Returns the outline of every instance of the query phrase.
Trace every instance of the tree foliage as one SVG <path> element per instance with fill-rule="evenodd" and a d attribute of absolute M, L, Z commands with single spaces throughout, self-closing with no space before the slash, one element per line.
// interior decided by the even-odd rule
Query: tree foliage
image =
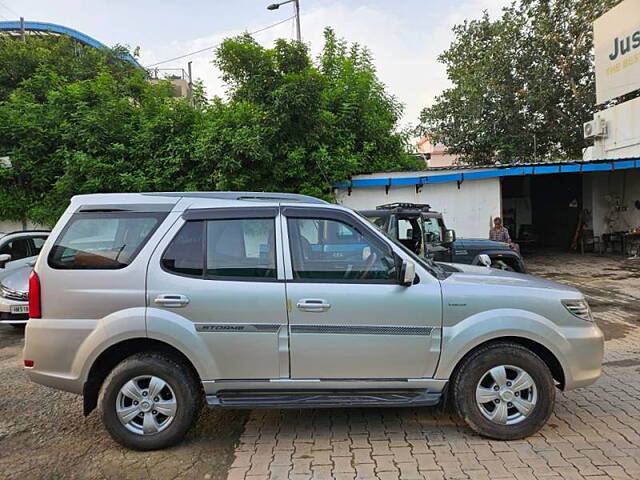
<path fill-rule="evenodd" d="M 0 218 L 53 224 L 74 194 L 101 192 L 199 190 L 269 190 L 304 193 L 330 198 L 331 182 L 345 180 L 355 172 L 418 166 L 405 152 L 406 137 L 395 130 L 402 107 L 377 79 L 368 51 L 356 45 L 350 47 L 327 29 L 325 49 L 319 59 L 312 60 L 305 44 L 278 40 L 273 48 L 264 48 L 247 35 L 226 40 L 217 51 L 215 61 L 228 88 L 227 98 L 206 102 L 201 88 L 197 88 L 195 109 L 186 100 L 173 98 L 170 83 L 149 84 L 144 72 L 120 60 L 120 50 L 104 52 L 83 47 L 66 38 L 28 38 L 26 43 L 0 37 L 0 157 L 9 157 L 10 167 L 0 160 Z"/>
<path fill-rule="evenodd" d="M 421 114 L 421 132 L 447 144 L 450 152 L 461 154 L 468 163 L 481 164 L 503 161 L 523 161 L 582 157 L 582 149 L 585 145 L 582 134 L 582 124 L 591 118 L 595 110 L 592 21 L 620 0 L 519 0 L 503 10 L 502 18 L 492 21 L 486 12 L 480 19 L 468 21 L 454 28 L 455 40 L 438 59 L 446 65 L 448 76 L 453 85 L 438 96 L 433 105 L 424 109 Z"/>

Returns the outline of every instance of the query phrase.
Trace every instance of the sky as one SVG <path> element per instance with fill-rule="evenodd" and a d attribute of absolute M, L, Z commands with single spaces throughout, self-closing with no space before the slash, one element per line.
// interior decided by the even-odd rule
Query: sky
<path fill-rule="evenodd" d="M 494 18 L 510 0 L 300 0 L 302 37 L 315 57 L 322 49 L 322 30 L 327 26 L 333 27 L 339 36 L 367 47 L 371 50 L 379 76 L 389 91 L 405 105 L 403 126 L 417 124 L 420 111 L 434 101 L 435 97 L 449 85 L 444 67 L 436 58 L 453 41 L 452 27 L 468 19 L 478 18 L 485 9 Z M 146 0 L 91 0 L 0 0 L 0 20 L 13 20 L 22 15 L 26 20 L 58 23 L 78 30 L 109 46 L 120 44 L 133 48 L 140 47 L 140 63 L 145 66 L 191 52 L 214 46 L 224 38 L 270 25 L 293 15 L 293 5 L 287 4 L 272 12 L 265 7 L 275 0 L 192 0 L 188 1 Z M 225 89 L 218 72 L 211 63 L 213 56 L 212 48 L 202 53 L 162 65 L 163 68 L 187 68 L 187 61 L 192 60 L 193 77 L 203 80 L 208 96 L 224 95 Z M 271 46 L 276 38 L 294 38 L 293 20 L 254 35 L 263 46 Z"/>

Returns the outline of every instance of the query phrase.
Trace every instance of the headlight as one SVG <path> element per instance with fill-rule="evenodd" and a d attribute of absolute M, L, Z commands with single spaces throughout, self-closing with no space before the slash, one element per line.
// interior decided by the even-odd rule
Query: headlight
<path fill-rule="evenodd" d="M 589 321 L 593 321 L 590 307 L 585 299 L 578 300 L 562 300 L 563 304 L 568 311 L 575 316 L 583 320 Z"/>

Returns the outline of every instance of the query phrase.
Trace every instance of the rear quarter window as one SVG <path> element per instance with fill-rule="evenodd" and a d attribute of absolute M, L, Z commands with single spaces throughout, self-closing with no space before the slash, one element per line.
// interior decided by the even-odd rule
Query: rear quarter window
<path fill-rule="evenodd" d="M 102 212 L 100 213 L 77 213 L 73 215 L 68 223 L 53 245 L 48 258 L 49 265 L 56 269 L 122 269 L 131 263 L 166 216 L 166 213 L 124 212 Z"/>

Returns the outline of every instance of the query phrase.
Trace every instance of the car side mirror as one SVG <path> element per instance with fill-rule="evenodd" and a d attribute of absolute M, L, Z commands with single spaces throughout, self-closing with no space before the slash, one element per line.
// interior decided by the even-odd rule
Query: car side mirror
<path fill-rule="evenodd" d="M 483 265 L 487 267 L 491 267 L 492 261 L 491 263 L 491 258 L 486 254 L 480 254 L 478 257 L 478 263 Z"/>
<path fill-rule="evenodd" d="M 403 259 L 400 275 L 400 281 L 401 285 L 406 286 L 410 286 L 414 284 L 416 274 L 415 273 L 415 264 L 412 262 Z"/>
<path fill-rule="evenodd" d="M 10 254 L 0 254 L 0 268 L 5 268 L 6 263 L 8 263 L 11 259 L 12 258 Z"/>
<path fill-rule="evenodd" d="M 456 239 L 456 235 L 454 230 L 450 229 L 446 229 L 448 230 L 445 230 L 444 239 L 444 243 L 449 244 L 453 243 Z"/>

